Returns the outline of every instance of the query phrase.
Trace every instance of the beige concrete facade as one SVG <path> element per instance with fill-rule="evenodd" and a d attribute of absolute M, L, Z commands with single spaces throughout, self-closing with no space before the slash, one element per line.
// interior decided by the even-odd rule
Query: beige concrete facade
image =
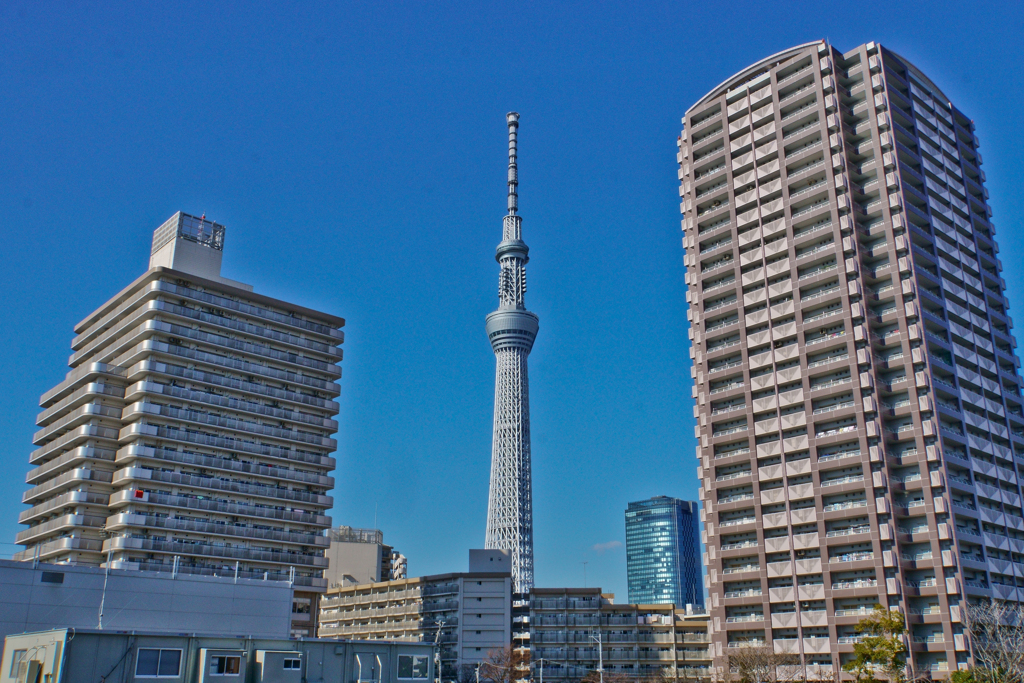
<path fill-rule="evenodd" d="M 332 588 L 320 600 L 319 638 L 435 642 L 439 623 L 442 671 L 445 680 L 454 680 L 462 667 L 472 667 L 486 659 L 491 651 L 502 649 L 511 643 L 511 616 L 512 594 L 511 573 L 455 573 Z"/>
<path fill-rule="evenodd" d="M 844 54 L 822 41 L 780 52 L 728 79 L 687 111 L 677 153 L 691 329 L 696 427 L 714 653 L 721 672 L 731 649 L 754 641 L 799 654 L 808 666 L 836 669 L 852 655 L 856 624 L 877 602 L 907 614 L 912 666 L 940 677 L 969 663 L 961 607 L 974 596 L 1018 600 L 1024 593 L 1024 529 L 1019 478 L 1024 470 L 1024 419 L 1014 342 L 974 124 L 908 61 L 872 42 Z"/>
<path fill-rule="evenodd" d="M 323 575 L 329 588 L 407 578 L 407 558 L 392 547 L 383 543 L 383 533 L 377 529 L 361 529 L 343 526 L 328 530 L 327 534 L 330 544 L 326 552 L 328 566 Z"/>
<path fill-rule="evenodd" d="M 682 681 L 710 681 L 712 672 L 709 645 L 707 613 L 678 609 L 672 604 L 645 605 L 614 604 L 614 594 L 603 594 L 600 588 L 535 588 L 530 595 L 530 658 L 534 681 L 539 679 L 540 663 L 543 659 L 544 678 L 556 681 L 578 681 L 602 666 L 605 673 L 629 677 L 632 681 L 647 678 Z"/>
<path fill-rule="evenodd" d="M 29 527 L 16 538 L 27 548 L 14 559 L 92 565 L 149 571 L 289 580 L 296 586 L 295 635 L 312 635 L 316 594 L 326 588 L 323 572 L 332 498 L 336 421 L 343 319 L 253 293 L 252 287 L 219 277 L 224 227 L 179 212 L 156 231 L 149 270 L 76 326 L 67 378 L 43 396 L 24 501 L 29 507 L 18 519 Z"/>

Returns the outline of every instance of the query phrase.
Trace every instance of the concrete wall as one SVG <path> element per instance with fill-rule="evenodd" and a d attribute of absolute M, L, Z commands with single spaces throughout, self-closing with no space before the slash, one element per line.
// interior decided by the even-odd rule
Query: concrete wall
<path fill-rule="evenodd" d="M 375 543 L 332 541 L 325 554 L 329 561 L 328 568 L 323 572 L 329 588 L 386 581 L 391 577 L 381 575 L 382 553 L 382 545 Z"/>
<path fill-rule="evenodd" d="M 471 549 L 469 552 L 469 573 L 500 573 L 511 572 L 512 561 L 511 560 L 511 551 L 507 550 L 491 549 Z"/>
<path fill-rule="evenodd" d="M 127 634 L 105 631 L 60 629 L 46 632 L 11 635 L 6 638 L 0 668 L 0 683 L 14 683 L 16 676 L 11 676 L 12 662 L 16 652 L 40 662 L 43 675 L 51 674 L 49 680 L 64 683 L 94 683 L 99 680 L 117 681 L 121 683 L 152 682 L 156 678 L 139 676 L 139 650 L 168 652 L 172 666 L 158 678 L 164 683 L 202 683 L 207 680 L 222 683 L 289 683 L 303 681 L 323 683 L 428 683 L 433 680 L 432 646 L 428 644 L 304 639 L 299 640 L 255 639 L 158 634 Z M 417 678 L 399 677 L 400 659 L 409 656 L 419 658 L 425 668 Z M 216 673 L 217 657 L 238 658 L 238 674 Z M 300 669 L 284 668 L 284 660 L 299 660 Z"/>
<path fill-rule="evenodd" d="M 461 579 L 460 607 L 458 633 L 459 660 L 464 664 L 473 665 L 486 660 L 492 651 L 503 649 L 511 643 L 511 614 L 512 586 L 510 577 L 491 577 L 469 574 Z M 508 552 L 504 551 L 506 560 L 510 563 Z"/>
<path fill-rule="evenodd" d="M 120 570 L 111 570 L 106 578 L 101 568 L 42 564 L 35 568 L 30 562 L 0 561 L 0 635 L 59 628 L 97 629 L 101 599 L 104 605 L 103 628 L 109 630 L 208 634 L 212 633 L 273 638 L 288 638 L 292 614 L 292 588 L 285 582 L 241 580 L 236 585 L 231 579 L 185 575 L 172 578 L 170 574 Z M 103 588 L 105 577 L 107 582 L 105 597 Z"/>

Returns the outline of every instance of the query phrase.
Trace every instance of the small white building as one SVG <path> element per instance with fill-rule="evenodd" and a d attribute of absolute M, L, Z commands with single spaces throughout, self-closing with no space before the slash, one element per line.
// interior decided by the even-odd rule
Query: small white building
<path fill-rule="evenodd" d="M 325 683 L 428 683 L 433 680 L 432 648 L 430 644 L 343 641 L 318 639 L 276 639 L 141 632 L 137 633 L 72 629 L 55 630 L 6 636 L 0 670 L 0 683 L 94 683 L 99 680 L 150 683 L 158 678 L 163 683 L 299 683 L 306 681 Z"/>

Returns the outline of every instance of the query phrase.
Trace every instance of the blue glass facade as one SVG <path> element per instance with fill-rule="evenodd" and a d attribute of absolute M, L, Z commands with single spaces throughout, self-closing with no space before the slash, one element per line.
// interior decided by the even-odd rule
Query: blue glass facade
<path fill-rule="evenodd" d="M 635 604 L 674 604 L 680 606 L 685 604 L 704 605 L 704 591 L 701 575 L 699 512 L 698 503 L 664 496 L 658 496 L 647 500 L 629 503 L 625 513 L 628 587 L 629 602 Z"/>

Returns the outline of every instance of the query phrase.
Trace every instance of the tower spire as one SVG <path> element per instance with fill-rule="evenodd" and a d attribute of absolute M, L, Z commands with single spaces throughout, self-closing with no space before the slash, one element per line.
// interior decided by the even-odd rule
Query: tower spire
<path fill-rule="evenodd" d="M 513 590 L 523 594 L 533 588 L 532 489 L 528 374 L 527 360 L 539 328 L 538 317 L 525 309 L 527 246 L 521 239 L 521 218 L 518 214 L 517 136 L 520 114 L 511 111 L 506 117 L 509 137 L 508 192 L 508 214 L 504 217 L 502 240 L 496 251 L 496 259 L 500 265 L 498 309 L 486 317 L 486 328 L 496 359 L 495 401 L 490 485 L 485 548 L 508 550 L 511 554 Z"/>
<path fill-rule="evenodd" d="M 517 137 L 519 114 L 515 112 L 511 112 L 506 115 L 508 125 L 509 145 L 508 188 L 508 216 L 516 216 L 518 207 L 518 202 L 517 189 L 518 185 L 517 162 Z"/>

